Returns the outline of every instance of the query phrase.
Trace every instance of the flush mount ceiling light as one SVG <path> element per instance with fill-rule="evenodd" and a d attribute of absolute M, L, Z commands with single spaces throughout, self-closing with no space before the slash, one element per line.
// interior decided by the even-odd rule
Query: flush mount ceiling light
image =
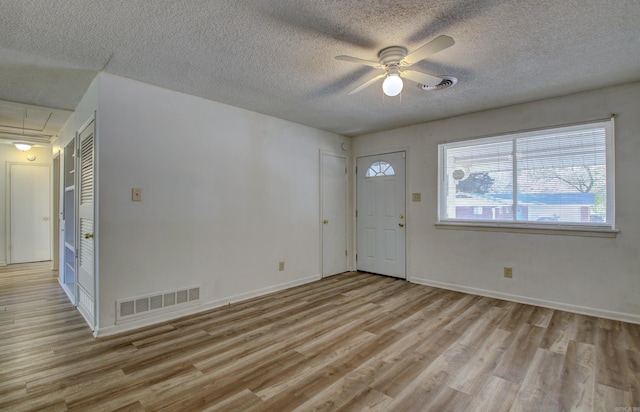
<path fill-rule="evenodd" d="M 26 151 L 30 150 L 32 146 L 30 143 L 20 142 L 13 142 L 13 143 L 17 149 L 22 151 Z"/>
<path fill-rule="evenodd" d="M 455 44 L 454 40 L 448 36 L 442 35 L 419 48 L 411 53 L 407 55 L 407 48 L 400 46 L 393 46 L 382 49 L 378 54 L 378 62 L 366 60 L 354 57 L 342 55 L 336 57 L 337 60 L 360 64 L 383 70 L 386 72 L 371 79 L 350 92 L 349 95 L 357 93 L 381 79 L 384 78 L 382 89 L 387 96 L 397 96 L 402 91 L 403 85 L 403 78 L 412 81 L 428 88 L 434 88 L 443 82 L 444 78 L 413 70 L 407 68 L 422 60 L 450 47 Z"/>

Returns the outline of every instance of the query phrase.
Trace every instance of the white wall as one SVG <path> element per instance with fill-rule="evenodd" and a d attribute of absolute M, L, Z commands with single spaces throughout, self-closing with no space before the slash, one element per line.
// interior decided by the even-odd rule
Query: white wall
<path fill-rule="evenodd" d="M 25 152 L 20 151 L 13 144 L 0 144 L 0 266 L 7 264 L 6 248 L 7 222 L 6 216 L 7 210 L 7 199 L 6 194 L 7 185 L 6 166 L 8 162 L 14 163 L 35 164 L 52 164 L 51 148 L 47 147 L 32 147 L 29 151 Z M 33 155 L 37 158 L 33 161 L 29 161 L 27 158 L 28 155 Z"/>
<path fill-rule="evenodd" d="M 408 276 L 412 281 L 482 294 L 501 297 L 603 316 L 640 322 L 640 192 L 638 184 L 640 173 L 640 82 L 461 116 L 359 137 L 353 140 L 353 153 L 358 154 L 383 153 L 404 146 L 409 148 L 407 164 L 408 194 L 422 192 L 422 202 L 407 202 L 407 240 Z M 606 118 L 616 113 L 616 218 L 620 234 L 614 239 L 516 233 L 445 230 L 434 227 L 437 218 L 437 146 L 439 142 Z M 502 278 L 502 269 L 506 266 L 513 267 L 513 279 Z"/>
<path fill-rule="evenodd" d="M 71 116 L 65 124 L 59 136 L 52 142 L 53 154 L 63 150 L 68 143 L 75 138 L 75 133 L 88 122 L 98 108 L 99 104 L 100 80 L 100 73 L 94 79 Z"/>
<path fill-rule="evenodd" d="M 99 259 L 100 321 L 101 334 L 114 333 L 116 300 L 194 285 L 201 285 L 200 298 L 206 304 L 214 304 L 316 279 L 320 277 L 319 150 L 341 152 L 340 145 L 348 138 L 267 116 L 103 73 L 100 77 L 100 107 L 98 114 Z M 132 187 L 142 188 L 142 202 L 131 202 Z M 285 272 L 278 271 L 278 261 L 286 261 Z"/>

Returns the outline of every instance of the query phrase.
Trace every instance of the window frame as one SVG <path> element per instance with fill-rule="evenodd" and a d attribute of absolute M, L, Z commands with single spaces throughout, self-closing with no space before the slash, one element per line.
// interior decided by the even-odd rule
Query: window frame
<path fill-rule="evenodd" d="M 615 225 L 615 151 L 614 120 L 610 119 L 593 121 L 569 125 L 557 126 L 485 136 L 475 137 L 454 141 L 446 141 L 438 144 L 438 205 L 436 227 L 445 228 L 516 232 L 521 231 L 536 233 L 552 232 L 556 234 L 571 234 L 593 236 L 603 232 L 607 236 L 619 232 Z M 445 217 L 447 209 L 447 173 L 447 162 L 446 153 L 447 149 L 510 141 L 514 142 L 518 139 L 542 136 L 550 134 L 593 129 L 594 128 L 605 128 L 606 190 L 606 222 L 602 223 L 586 222 L 582 223 L 562 222 L 541 222 L 518 220 L 507 221 L 458 219 Z M 517 182 L 517 156 L 511 156 L 513 163 L 512 170 L 513 175 L 512 179 Z M 514 202 L 510 207 L 517 208 L 517 183 L 512 190 Z"/>

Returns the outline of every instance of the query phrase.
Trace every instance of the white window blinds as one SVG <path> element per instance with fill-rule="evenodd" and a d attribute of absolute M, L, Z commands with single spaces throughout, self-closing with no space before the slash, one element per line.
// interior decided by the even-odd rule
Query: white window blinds
<path fill-rule="evenodd" d="M 514 223 L 545 226 L 598 226 L 613 227 L 614 210 L 613 185 L 613 133 L 611 121 L 542 130 L 444 144 L 440 144 L 440 221 L 452 221 Z"/>

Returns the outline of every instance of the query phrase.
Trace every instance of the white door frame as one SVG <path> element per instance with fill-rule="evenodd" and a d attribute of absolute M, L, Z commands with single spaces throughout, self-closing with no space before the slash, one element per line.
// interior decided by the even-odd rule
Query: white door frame
<path fill-rule="evenodd" d="M 319 181 L 320 187 L 319 212 L 320 210 L 319 223 L 320 249 L 320 276 L 324 278 L 324 249 L 323 226 L 324 212 L 323 208 L 324 202 L 324 190 L 323 179 L 324 175 L 322 158 L 326 155 L 340 158 L 345 160 L 345 165 L 348 172 L 349 163 L 349 159 L 347 155 L 343 153 L 339 153 L 331 151 L 320 150 L 319 157 L 319 163 L 320 177 Z M 348 232 L 349 222 L 349 193 L 348 176 L 345 177 L 345 219 L 346 225 L 345 230 L 346 234 L 345 242 L 347 253 L 345 257 L 346 266 L 345 270 L 349 270 L 350 265 L 349 256 L 354 254 L 349 252 L 349 236 Z"/>
<path fill-rule="evenodd" d="M 410 250 L 410 238 L 409 234 L 411 230 L 411 208 L 409 188 L 410 187 L 410 176 L 409 172 L 410 158 L 410 146 L 399 146 L 381 150 L 377 150 L 357 152 L 353 153 L 352 178 L 351 180 L 353 189 L 351 199 L 354 206 L 351 215 L 353 217 L 351 225 L 353 236 L 353 246 L 352 250 L 358 251 L 357 236 L 357 220 L 355 217 L 355 212 L 357 208 L 357 175 L 356 171 L 357 165 L 357 159 L 361 157 L 375 156 L 384 154 L 404 151 L 406 155 L 405 160 L 405 219 L 406 223 L 405 230 L 405 266 L 406 282 L 411 280 L 409 268 L 410 268 L 410 255 L 407 250 Z M 352 253 L 352 263 L 354 270 L 357 270 L 356 252 Z"/>
<path fill-rule="evenodd" d="M 60 185 L 60 213 L 59 218 L 61 222 L 58 235 L 60 246 L 58 252 L 59 260 L 61 263 L 61 270 L 59 274 L 59 280 L 63 289 L 75 307 L 77 305 L 77 280 L 75 262 L 76 249 L 75 242 L 75 219 L 76 215 L 75 184 L 75 173 L 71 182 L 67 181 L 67 176 L 70 170 L 75 170 L 76 166 L 75 147 L 78 134 L 74 134 L 74 137 L 61 146 L 60 155 L 61 162 Z M 67 252 L 72 250 L 73 260 L 73 265 L 72 269 L 74 278 L 73 283 L 68 283 L 67 266 L 71 266 L 67 257 Z M 71 250 L 67 245 L 67 233 L 70 221 L 73 221 L 73 242 Z M 73 195 L 70 200 L 67 198 L 69 193 L 66 189 L 70 186 L 74 186 Z M 68 146 L 73 142 L 73 150 Z"/>
<path fill-rule="evenodd" d="M 52 269 L 60 274 L 60 225 L 61 221 L 60 217 L 61 203 L 61 187 L 62 187 L 60 179 L 62 171 L 61 170 L 61 160 L 60 151 L 57 151 L 54 155 L 52 161 L 52 174 L 53 174 L 51 187 L 52 193 L 52 264 Z"/>
<path fill-rule="evenodd" d="M 11 178 L 10 174 L 12 165 L 16 165 L 38 167 L 46 167 L 49 171 L 50 181 L 51 179 L 51 167 L 49 164 L 6 161 L 5 195 L 5 247 L 6 265 L 11 264 L 11 252 L 10 248 L 11 244 Z M 51 225 L 51 206 L 52 190 L 51 183 L 49 180 L 49 219 L 50 233 L 52 232 Z M 51 239 L 49 239 L 50 243 L 50 250 L 51 248 Z M 55 253 L 51 249 L 50 254 Z"/>

